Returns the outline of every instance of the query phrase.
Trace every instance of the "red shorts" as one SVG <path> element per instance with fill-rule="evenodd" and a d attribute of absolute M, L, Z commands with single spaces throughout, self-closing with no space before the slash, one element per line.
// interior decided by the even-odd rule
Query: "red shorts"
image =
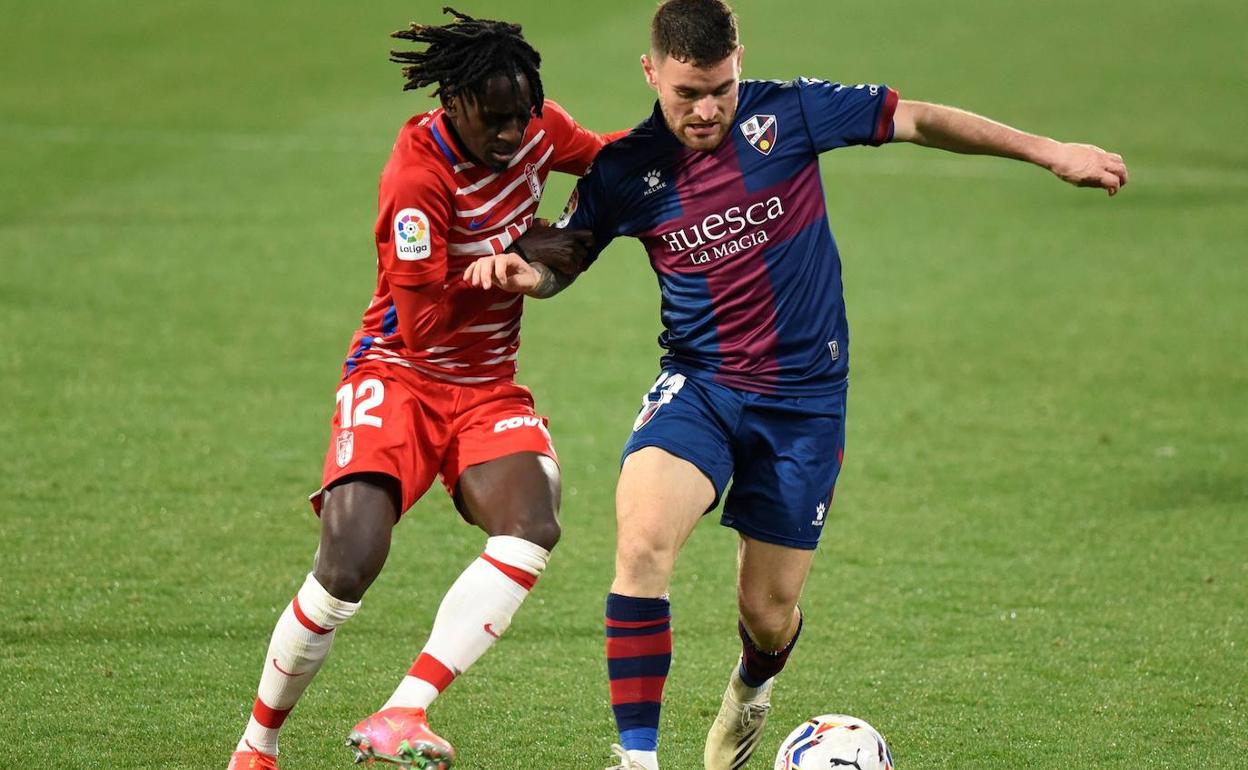
<path fill-rule="evenodd" d="M 536 414 L 530 390 L 509 380 L 475 385 L 463 385 L 440 381 L 399 365 L 368 361 L 355 369 L 339 386 L 321 487 L 310 499 L 318 515 L 323 491 L 339 478 L 358 473 L 383 473 L 399 480 L 402 491 L 402 511 L 406 511 L 428 490 L 439 473 L 448 492 L 453 494 L 461 474 L 469 467 L 520 452 L 535 452 L 558 460 L 544 418 Z"/>

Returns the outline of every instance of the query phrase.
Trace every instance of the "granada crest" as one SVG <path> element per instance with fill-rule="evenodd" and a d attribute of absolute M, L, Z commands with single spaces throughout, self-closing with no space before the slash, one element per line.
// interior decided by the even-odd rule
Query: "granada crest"
<path fill-rule="evenodd" d="M 542 191 L 542 183 L 538 173 L 538 169 L 536 165 L 532 163 L 528 163 L 525 168 L 525 177 L 528 183 L 533 198 L 540 199 Z"/>
<path fill-rule="evenodd" d="M 349 464 L 353 456 L 354 444 L 353 432 L 348 429 L 343 429 L 336 438 L 335 446 L 336 452 L 335 457 L 337 465 L 342 468 Z"/>

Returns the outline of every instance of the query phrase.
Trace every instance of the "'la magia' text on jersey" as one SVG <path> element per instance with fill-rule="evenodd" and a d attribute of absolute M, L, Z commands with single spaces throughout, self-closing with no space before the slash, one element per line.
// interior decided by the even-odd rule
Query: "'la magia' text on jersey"
<path fill-rule="evenodd" d="M 744 390 L 782 395 L 833 394 L 844 387 L 848 371 L 848 330 L 845 318 L 839 254 L 827 221 L 818 154 L 848 145 L 879 145 L 891 139 L 898 94 L 885 86 L 850 86 L 802 78 L 793 81 L 741 81 L 738 108 L 727 139 L 713 152 L 686 149 L 666 126 L 657 104 L 652 115 L 625 137 L 605 147 L 574 192 L 560 225 L 594 232 L 593 260 L 615 236 L 635 236 L 644 244 L 662 289 L 663 367 Z"/>

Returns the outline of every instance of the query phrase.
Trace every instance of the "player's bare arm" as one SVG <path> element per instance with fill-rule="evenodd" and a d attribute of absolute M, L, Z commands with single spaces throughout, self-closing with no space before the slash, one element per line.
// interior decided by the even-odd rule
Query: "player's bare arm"
<path fill-rule="evenodd" d="M 986 154 L 1026 161 L 1047 169 L 1066 182 L 1081 187 L 1095 187 L 1107 190 L 1109 195 L 1114 196 L 1128 181 L 1128 171 L 1121 156 L 1088 144 L 1066 143 L 1046 137 L 1023 132 L 1001 123 L 961 109 L 912 100 L 900 100 L 894 118 L 894 140 L 966 154 Z"/>
<path fill-rule="evenodd" d="M 494 287 L 540 299 L 553 297 L 575 281 L 575 275 L 569 275 L 540 262 L 529 263 L 513 252 L 479 258 L 465 270 L 463 278 L 467 285 L 486 290 Z"/>
<path fill-rule="evenodd" d="M 582 270 L 587 251 L 592 242 L 592 236 L 588 230 L 568 230 L 551 227 L 544 223 L 537 223 L 512 246 L 517 253 L 510 252 L 482 257 L 471 264 L 464 272 L 463 279 L 470 286 L 487 290 L 494 287 L 540 299 L 552 297 L 570 285 Z"/>
<path fill-rule="evenodd" d="M 586 257 L 593 241 L 592 234 L 587 230 L 569 230 L 552 226 L 545 220 L 537 220 L 512 246 L 512 250 L 531 262 L 540 262 L 565 275 L 574 276 L 583 271 Z"/>

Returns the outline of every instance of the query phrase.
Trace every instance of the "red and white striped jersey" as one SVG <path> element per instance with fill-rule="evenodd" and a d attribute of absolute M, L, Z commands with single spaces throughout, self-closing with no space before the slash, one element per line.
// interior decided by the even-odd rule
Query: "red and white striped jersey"
<path fill-rule="evenodd" d="M 532 224 L 548 174 L 553 170 L 582 176 L 608 138 L 579 126 L 558 104 L 546 99 L 542 116 L 531 119 L 518 152 L 504 171 L 496 172 L 469 161 L 453 134 L 441 109 L 415 116 L 402 127 L 379 184 L 379 212 L 375 230 L 378 264 L 377 289 L 352 340 L 343 376 L 364 361 L 382 361 L 412 368 L 442 380 L 468 385 L 510 378 L 515 375 L 523 297 L 500 289 L 464 291 L 462 275 L 467 266 L 481 256 L 501 253 Z M 440 281 L 458 328 L 444 339 L 428 339 L 408 348 L 403 339 L 393 293 L 399 287 L 427 287 Z"/>

